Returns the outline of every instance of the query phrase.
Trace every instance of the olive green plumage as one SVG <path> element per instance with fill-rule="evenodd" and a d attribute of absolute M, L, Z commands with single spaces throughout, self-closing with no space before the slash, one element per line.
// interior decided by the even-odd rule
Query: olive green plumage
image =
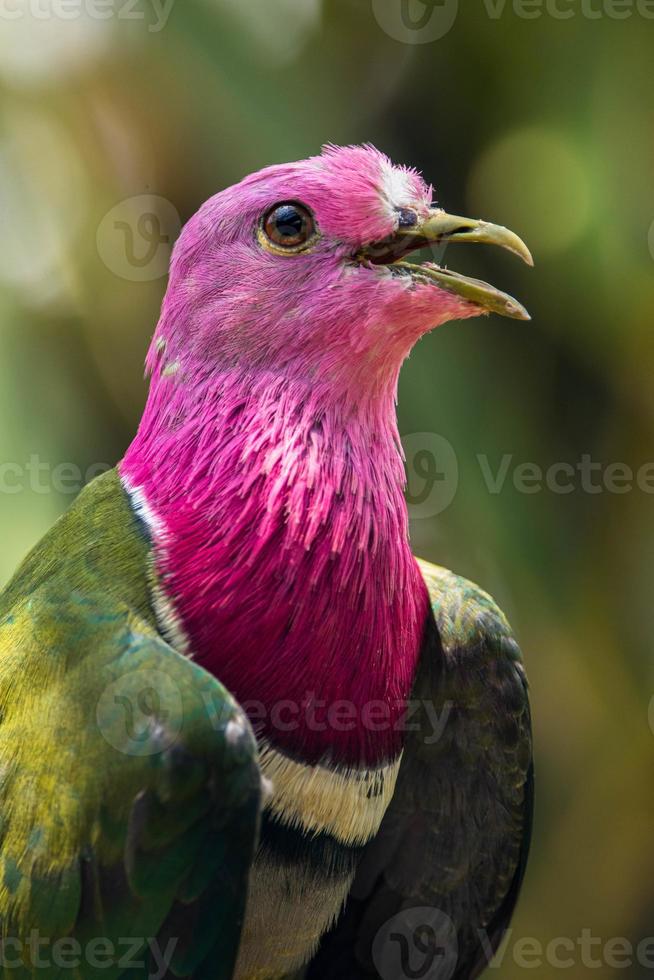
<path fill-rule="evenodd" d="M 25 561 L 0 599 L 0 922 L 5 952 L 0 968 L 1 980 L 142 980 L 151 977 L 227 980 L 232 976 L 243 921 L 249 871 L 255 852 L 262 799 L 255 740 L 243 713 L 220 683 L 161 638 L 152 606 L 151 543 L 113 471 L 92 483 Z M 402 910 L 424 907 L 435 911 L 443 953 L 442 976 L 468 980 L 482 970 L 510 918 L 523 875 L 529 841 L 532 800 L 531 741 L 526 683 L 517 647 L 502 613 L 486 593 L 448 571 L 420 562 L 433 601 L 412 700 L 419 707 L 412 720 L 394 794 L 377 836 L 363 849 L 346 908 L 305 973 L 309 980 L 373 978 L 394 964 L 393 935 L 380 947 L 378 938 Z M 434 717 L 447 721 L 434 739 Z"/>
<path fill-rule="evenodd" d="M 27 558 L 0 599 L 0 833 L 0 919 L 6 954 L 0 975 L 15 978 L 138 978 L 157 974 L 161 954 L 175 976 L 214 979 L 231 977 L 243 914 L 248 873 L 257 834 L 261 787 L 254 738 L 241 711 L 218 681 L 169 646 L 157 632 L 148 587 L 149 542 L 112 471 L 90 485 L 70 510 Z M 45 941 L 35 952 L 28 940 L 32 929 Z M 73 936 L 75 945 L 57 946 L 55 940 Z"/>

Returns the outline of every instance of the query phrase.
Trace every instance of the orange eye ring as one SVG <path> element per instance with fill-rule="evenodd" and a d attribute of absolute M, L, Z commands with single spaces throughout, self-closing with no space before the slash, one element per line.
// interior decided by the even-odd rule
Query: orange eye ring
<path fill-rule="evenodd" d="M 303 250 L 316 236 L 316 227 L 315 220 L 310 210 L 304 205 L 298 202 L 289 201 L 277 204 L 267 211 L 262 220 L 261 228 L 264 236 L 278 250 L 291 253 Z"/>

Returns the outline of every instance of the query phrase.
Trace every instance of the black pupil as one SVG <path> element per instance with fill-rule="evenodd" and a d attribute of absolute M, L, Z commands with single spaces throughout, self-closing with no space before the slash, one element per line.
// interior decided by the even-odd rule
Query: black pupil
<path fill-rule="evenodd" d="M 294 206 L 286 205 L 277 209 L 272 216 L 274 227 L 279 240 L 288 239 L 296 241 L 303 237 L 305 228 L 305 218 Z"/>

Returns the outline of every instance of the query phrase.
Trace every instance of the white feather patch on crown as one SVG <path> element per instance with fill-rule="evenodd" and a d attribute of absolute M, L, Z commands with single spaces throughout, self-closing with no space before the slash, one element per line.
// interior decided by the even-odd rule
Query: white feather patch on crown
<path fill-rule="evenodd" d="M 415 197 L 415 189 L 409 174 L 385 161 L 381 161 L 381 170 L 382 185 L 381 189 L 384 206 L 393 216 L 399 208 L 411 207 Z"/>

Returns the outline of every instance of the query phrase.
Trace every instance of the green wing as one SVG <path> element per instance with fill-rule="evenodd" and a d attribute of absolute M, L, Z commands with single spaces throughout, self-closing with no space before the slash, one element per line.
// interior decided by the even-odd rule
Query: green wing
<path fill-rule="evenodd" d="M 134 519 L 124 508 L 114 476 L 78 506 L 26 562 L 0 603 L 0 923 L 2 931 L 1 978 L 138 980 L 149 976 L 225 980 L 233 973 L 259 819 L 261 784 L 254 738 L 244 715 L 221 684 L 162 640 L 138 601 L 120 601 L 115 583 L 100 591 L 99 578 L 112 554 L 115 517 Z M 122 528 L 132 538 L 121 550 L 124 595 L 142 600 L 144 592 L 126 586 L 142 544 L 137 525 Z M 87 507 L 111 523 L 82 521 Z M 71 547 L 57 561 L 57 548 L 68 538 Z M 85 543 L 74 544 L 75 526 Z"/>
<path fill-rule="evenodd" d="M 312 980 L 376 977 L 392 980 L 413 976 L 431 980 L 470 980 L 484 971 L 510 920 L 524 874 L 531 830 L 533 791 L 531 733 L 527 686 L 518 649 L 505 618 L 489 596 L 451 572 L 420 562 L 433 603 L 414 692 L 405 750 L 394 795 L 377 837 L 366 848 L 343 914 L 322 945 L 306 976 Z"/>

